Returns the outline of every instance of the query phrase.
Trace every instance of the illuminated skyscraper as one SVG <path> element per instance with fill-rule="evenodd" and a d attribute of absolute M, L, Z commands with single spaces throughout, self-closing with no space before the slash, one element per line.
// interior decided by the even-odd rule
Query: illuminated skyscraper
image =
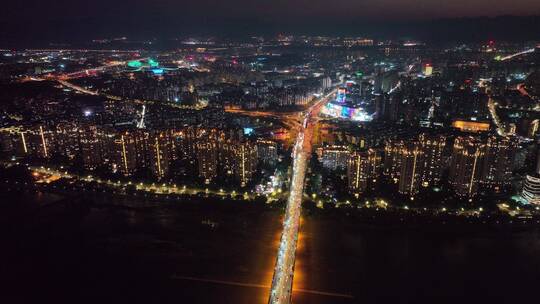
<path fill-rule="evenodd" d="M 540 119 L 534 119 L 530 124 L 528 132 L 528 137 L 533 138 L 535 137 L 538 132 L 540 125 Z"/>
<path fill-rule="evenodd" d="M 348 187 L 350 192 L 356 194 L 360 194 L 366 191 L 370 185 L 374 184 L 379 175 L 380 163 L 381 159 L 376 150 L 372 149 L 365 151 L 357 151 L 350 154 L 347 166 Z"/>
<path fill-rule="evenodd" d="M 527 203 L 540 205 L 540 149 L 537 153 L 537 164 L 535 172 L 531 174 L 526 175 L 523 186 L 521 197 Z"/>
<path fill-rule="evenodd" d="M 39 126 L 40 150 L 39 148 L 38 153 L 38 155 L 43 158 L 47 158 L 51 157 L 52 152 L 51 149 L 50 144 L 53 140 L 52 136 L 53 136 L 52 132 L 46 130 L 43 126 Z"/>
<path fill-rule="evenodd" d="M 267 140 L 264 140 L 260 139 L 262 140 L 257 140 L 257 155 L 259 160 L 266 164 L 273 165 L 275 165 L 278 159 L 278 151 L 276 142 Z"/>
<path fill-rule="evenodd" d="M 396 88 L 399 82 L 399 75 L 397 71 L 393 70 L 378 74 L 375 78 L 375 93 L 379 94 L 382 93 L 388 93 L 392 91 L 392 90 Z"/>
<path fill-rule="evenodd" d="M 79 129 L 80 147 L 80 151 L 82 158 L 84 167 L 88 170 L 94 170 L 103 164 L 102 141 L 102 133 L 97 126 L 85 126 Z"/>
<path fill-rule="evenodd" d="M 339 88 L 336 97 L 336 102 L 341 103 L 345 103 L 347 96 L 347 89 L 345 88 Z"/>
<path fill-rule="evenodd" d="M 423 71 L 422 71 L 425 77 L 426 76 L 431 76 L 433 73 L 433 68 L 432 64 L 428 63 L 427 63 L 423 65 Z"/>
<path fill-rule="evenodd" d="M 27 136 L 26 131 L 22 128 L 11 127 L 9 128 L 4 128 L 0 129 L 0 143 L 3 155 L 10 157 L 14 156 L 23 157 L 27 156 L 30 153 L 27 141 Z"/>
<path fill-rule="evenodd" d="M 257 167 L 257 151 L 256 146 L 247 141 L 236 146 L 235 161 L 235 174 L 236 178 L 240 181 L 241 185 L 244 186 L 251 180 L 255 171 Z"/>
<path fill-rule="evenodd" d="M 453 147 L 452 158 L 451 162 L 449 180 L 455 191 L 458 195 L 470 197 L 476 195 L 482 171 L 481 169 L 485 154 L 485 145 L 478 138 L 472 137 L 460 137 L 456 138 Z"/>
<path fill-rule="evenodd" d="M 218 173 L 217 171 L 218 163 L 218 149 L 217 142 L 214 140 L 201 141 L 196 144 L 197 157 L 199 176 L 204 179 L 206 183 L 210 183 L 210 181 L 217 177 Z"/>
<path fill-rule="evenodd" d="M 538 174 L 532 175 L 526 175 L 521 196 L 523 200 L 527 202 L 527 203 L 540 205 L 540 174 L 536 173 Z"/>
<path fill-rule="evenodd" d="M 323 167 L 330 170 L 345 169 L 347 165 L 349 159 L 350 151 L 346 147 L 340 146 L 328 146 L 322 148 L 321 155 L 321 160 Z"/>
<path fill-rule="evenodd" d="M 425 134 L 420 134 L 417 139 L 403 140 L 389 140 L 386 142 L 384 159 L 384 174 L 399 185 L 399 193 L 413 196 L 419 192 L 420 186 L 426 187 L 430 185 L 438 184 L 441 179 L 443 168 L 443 156 L 446 138 L 443 136 L 436 136 Z"/>
<path fill-rule="evenodd" d="M 124 175 L 128 176 L 134 173 L 137 168 L 138 164 L 138 158 L 136 138 L 135 134 L 128 132 L 122 132 L 117 134 L 114 141 L 114 158 L 113 165 L 114 169 L 120 171 Z"/>
<path fill-rule="evenodd" d="M 387 141 L 385 145 L 384 164 L 384 169 L 383 174 L 391 179 L 397 180 L 399 177 L 401 172 L 402 152 L 406 143 L 402 140 L 396 140 L 392 139 Z"/>
<path fill-rule="evenodd" d="M 56 147 L 55 152 L 64 159 L 69 161 L 73 161 L 77 156 L 79 152 L 80 147 L 79 143 L 78 128 L 79 128 L 76 124 L 72 123 L 64 123 L 56 126 L 55 139 L 54 146 Z"/>
<path fill-rule="evenodd" d="M 156 132 L 151 134 L 148 141 L 149 147 L 147 151 L 149 156 L 149 161 L 150 169 L 153 175 L 154 176 L 159 179 L 162 179 L 168 176 L 169 172 L 170 158 L 170 148 L 169 144 L 168 135 L 166 132 Z"/>
<path fill-rule="evenodd" d="M 446 138 L 443 136 L 433 136 L 425 134 L 419 135 L 419 140 L 422 150 L 423 158 L 422 156 L 421 173 L 421 181 L 423 186 L 438 185 L 441 180 L 444 167 L 443 156 L 444 150 L 446 143 Z"/>
<path fill-rule="evenodd" d="M 512 174 L 512 168 L 517 148 L 517 143 L 510 139 L 496 136 L 492 136 L 487 139 L 485 150 L 485 155 L 482 170 L 481 182 L 483 186 L 497 192 L 501 191 L 504 186 L 509 186 Z"/>
<path fill-rule="evenodd" d="M 47 159 L 51 157 L 53 150 L 51 145 L 54 140 L 54 133 L 49 130 L 46 126 L 39 125 L 21 131 L 21 141 L 25 154 L 34 156 L 35 157 L 43 159 Z"/>
<path fill-rule="evenodd" d="M 401 170 L 399 180 L 399 193 L 413 196 L 418 193 L 421 182 L 422 173 L 424 168 L 423 165 L 423 160 L 424 154 L 420 142 L 408 142 L 401 151 Z"/>

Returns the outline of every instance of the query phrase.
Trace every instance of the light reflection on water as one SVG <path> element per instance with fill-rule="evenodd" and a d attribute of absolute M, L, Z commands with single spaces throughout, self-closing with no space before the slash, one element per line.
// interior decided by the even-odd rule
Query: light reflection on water
<path fill-rule="evenodd" d="M 91 291 L 97 293 L 119 282 L 137 278 L 146 289 L 137 290 L 151 296 L 158 292 L 168 298 L 179 299 L 179 294 L 189 303 L 267 303 L 282 226 L 282 213 L 277 210 L 272 211 L 256 206 L 224 206 L 221 201 L 219 205 L 198 206 L 197 204 L 162 207 L 153 203 L 152 208 L 99 207 L 92 210 L 81 226 L 83 244 L 63 242 L 59 243 L 47 242 L 51 259 L 58 257 L 59 261 L 52 263 L 51 270 L 63 265 L 64 255 L 82 260 L 75 269 L 65 269 L 62 278 L 51 278 L 50 285 L 61 286 L 65 278 L 77 278 L 91 284 L 86 291 L 84 283 L 76 286 L 81 295 Z M 354 299 L 295 291 L 292 296 L 294 304 L 339 303 L 379 303 L 377 296 L 400 297 L 412 303 L 430 303 L 424 299 L 434 296 L 480 296 L 488 291 L 495 296 L 504 296 L 504 290 L 519 290 L 521 295 L 534 290 L 540 270 L 540 234 L 536 230 L 520 232 L 482 231 L 448 232 L 440 233 L 427 226 L 418 230 L 367 228 L 354 221 L 330 216 L 308 216 L 302 216 L 298 242 L 293 288 L 346 295 L 354 295 Z M 208 281 L 169 280 L 173 274 Z M 207 218 L 220 225 L 213 228 L 200 223 Z M 506 289 L 496 288 L 503 281 Z M 75 258 L 71 252 L 84 256 Z M 238 286 L 233 283 L 241 283 L 247 286 Z"/>

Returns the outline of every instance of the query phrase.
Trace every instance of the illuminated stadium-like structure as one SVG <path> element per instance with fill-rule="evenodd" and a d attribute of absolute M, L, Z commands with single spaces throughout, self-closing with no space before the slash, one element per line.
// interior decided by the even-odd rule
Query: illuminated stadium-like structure
<path fill-rule="evenodd" d="M 372 121 L 374 117 L 374 113 L 370 113 L 363 104 L 356 104 L 352 102 L 347 99 L 347 88 L 339 88 L 336 95 L 336 99 L 332 101 L 325 105 L 321 111 L 322 114 L 327 116 L 361 122 L 367 122 Z"/>
<path fill-rule="evenodd" d="M 161 67 L 159 62 L 151 58 L 149 58 L 149 59 L 145 61 L 139 60 L 134 60 L 127 62 L 127 66 L 130 71 L 137 71 L 148 70 L 152 72 L 157 75 L 162 74 L 166 71 L 172 70 L 176 70 L 179 68 L 169 68 Z"/>

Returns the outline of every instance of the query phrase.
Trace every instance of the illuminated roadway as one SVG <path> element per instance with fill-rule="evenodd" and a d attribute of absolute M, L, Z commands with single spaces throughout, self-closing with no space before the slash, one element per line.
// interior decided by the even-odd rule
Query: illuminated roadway
<path fill-rule="evenodd" d="M 81 181 L 87 183 L 95 183 L 118 190 L 120 194 L 127 186 L 134 186 L 136 190 L 152 194 L 157 194 L 166 195 L 170 194 L 195 195 L 210 195 L 226 197 L 231 195 L 237 199 L 242 198 L 245 200 L 252 200 L 256 198 L 255 194 L 246 192 L 242 193 L 234 191 L 228 191 L 221 189 L 219 191 L 206 189 L 175 185 L 166 183 L 162 184 L 137 183 L 106 180 L 91 176 L 92 175 L 85 176 L 66 171 L 61 166 L 62 170 L 51 168 L 37 167 L 33 166 L 29 168 L 33 173 L 34 178 L 40 178 L 36 181 L 39 183 L 49 183 L 62 178 L 75 181 Z"/>
<path fill-rule="evenodd" d="M 498 60 L 500 61 L 504 61 L 512 59 L 519 56 L 535 52 L 536 49 L 534 48 L 530 48 L 532 49 L 529 49 L 519 52 L 503 57 Z"/>
<path fill-rule="evenodd" d="M 323 105 L 328 102 L 338 89 L 336 89 L 319 100 L 305 112 L 304 120 L 293 149 L 293 170 L 289 196 L 285 212 L 283 229 L 280 241 L 268 303 L 272 304 L 291 303 L 292 288 L 294 272 L 295 256 L 300 222 L 301 208 L 305 177 L 308 162 L 311 155 L 311 144 L 313 128 L 317 122 L 318 113 Z"/>
<path fill-rule="evenodd" d="M 493 123 L 496 127 L 497 128 L 497 132 L 500 136 L 504 136 L 504 137 L 508 136 L 500 119 L 498 115 L 496 110 L 497 106 L 497 102 L 494 100 L 492 96 L 488 94 L 488 107 Z"/>
<path fill-rule="evenodd" d="M 89 76 L 93 74 L 97 74 L 99 72 L 103 72 L 108 69 L 111 68 L 119 66 L 123 66 L 127 65 L 128 61 L 112 61 L 102 66 L 71 73 L 58 76 L 59 79 L 67 80 L 70 79 L 84 77 Z M 135 60 L 138 61 L 145 61 L 149 59 L 147 58 L 139 58 Z"/>
<path fill-rule="evenodd" d="M 65 80 L 60 80 L 59 78 L 58 82 L 65 87 L 67 87 L 71 89 L 79 92 L 84 94 L 91 95 L 95 95 L 95 96 L 99 95 L 99 93 L 95 91 L 92 91 L 76 85 Z"/>

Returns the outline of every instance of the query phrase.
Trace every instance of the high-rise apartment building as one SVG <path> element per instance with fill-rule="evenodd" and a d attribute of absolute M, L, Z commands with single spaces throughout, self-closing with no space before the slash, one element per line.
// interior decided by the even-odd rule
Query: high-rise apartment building
<path fill-rule="evenodd" d="M 477 194 L 479 182 L 481 178 L 482 170 L 481 170 L 485 155 L 485 145 L 479 138 L 470 136 L 468 137 L 459 137 L 455 139 L 452 152 L 452 156 L 449 175 L 449 181 L 458 195 L 470 197 Z"/>
<path fill-rule="evenodd" d="M 365 192 L 369 187 L 369 186 L 374 184 L 379 176 L 380 172 L 379 171 L 381 160 L 379 153 L 374 149 L 370 149 L 366 151 L 355 151 L 350 154 L 347 166 L 348 188 L 351 193 L 358 194 Z"/>

